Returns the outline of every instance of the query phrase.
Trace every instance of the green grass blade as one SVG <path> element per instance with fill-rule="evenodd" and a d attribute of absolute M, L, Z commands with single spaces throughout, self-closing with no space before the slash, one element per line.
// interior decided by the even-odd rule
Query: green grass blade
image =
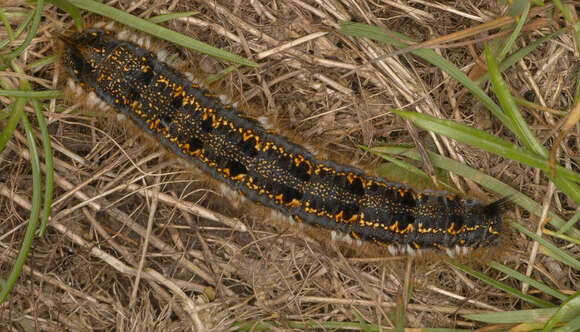
<path fill-rule="evenodd" d="M 66 12 L 70 15 L 73 20 L 75 27 L 78 31 L 82 31 L 82 17 L 78 8 L 74 6 L 69 2 L 66 0 L 46 0 L 46 2 L 52 4 L 57 7 Z"/>
<path fill-rule="evenodd" d="M 24 31 L 30 22 L 33 18 L 35 14 L 35 12 L 33 11 L 28 12 L 28 13 L 23 21 L 16 30 L 15 37 L 14 39 L 17 39 Z M 5 47 L 10 44 L 11 40 L 10 39 L 7 39 L 0 41 L 0 50 L 1 50 Z M 1 66 L 0 67 L 1 68 L 5 68 L 9 65 L 5 64 Z"/>
<path fill-rule="evenodd" d="M 507 40 L 505 41 L 504 46 L 500 52 L 497 56 L 498 59 L 503 59 L 507 54 L 513 45 L 520 32 L 526 21 L 530 8 L 530 2 L 527 0 L 516 0 L 512 5 L 510 9 L 510 15 L 521 15 L 516 21 L 517 22 L 512 32 Z"/>
<path fill-rule="evenodd" d="M 49 64 L 55 63 L 58 60 L 59 56 L 57 55 L 51 55 L 30 63 L 31 64 L 27 64 L 26 68 L 29 69 L 33 69 L 45 66 Z"/>
<path fill-rule="evenodd" d="M 180 12 L 164 14 L 151 17 L 148 20 L 153 23 L 157 24 L 176 19 L 186 17 L 197 15 L 200 12 L 196 11 L 188 11 L 184 12 Z"/>
<path fill-rule="evenodd" d="M 571 256 L 564 252 L 554 245 L 545 239 L 532 232 L 531 232 L 524 227 L 515 222 L 511 220 L 507 219 L 510 226 L 523 233 L 534 240 L 538 242 L 547 249 L 553 258 L 565 264 L 570 266 L 576 270 L 580 270 L 580 261 Z"/>
<path fill-rule="evenodd" d="M 580 219 L 580 210 L 578 210 L 568 221 L 565 225 L 563 225 L 559 228 L 557 233 L 562 234 L 568 232 Z"/>
<path fill-rule="evenodd" d="M 37 100 L 33 99 L 32 102 L 33 107 L 41 134 L 42 140 L 44 159 L 45 157 L 45 185 L 44 189 L 43 212 L 40 227 L 39 236 L 43 236 L 50 216 L 52 201 L 54 174 L 54 166 L 52 148 L 50 142 L 50 136 L 48 130 L 47 125 L 41 110 L 40 104 Z"/>
<path fill-rule="evenodd" d="M 516 63 L 530 53 L 540 45 L 546 41 L 553 39 L 558 36 L 569 30 L 568 28 L 562 28 L 531 43 L 525 47 L 519 49 L 515 52 L 507 57 L 501 62 L 498 69 L 502 72 Z M 478 85 L 489 80 L 489 73 L 485 73 L 484 75 L 480 77 L 474 82 Z"/>
<path fill-rule="evenodd" d="M 492 261 L 487 264 L 491 267 L 496 269 L 513 278 L 529 284 L 539 290 L 547 294 L 559 299 L 563 301 L 569 297 L 564 294 L 538 281 L 519 272 L 509 268 L 505 266 L 494 261 Z"/>
<path fill-rule="evenodd" d="M 570 313 L 574 315 L 575 313 L 576 317 L 571 323 L 576 322 L 580 322 L 580 291 L 574 294 L 567 299 L 554 314 L 547 322 L 543 330 L 545 332 L 552 331 L 556 324 L 566 321 L 566 316 Z M 576 329 L 580 329 L 580 324 L 575 323 L 569 327 L 575 326 Z M 570 331 L 569 328 L 563 328 L 560 330 L 566 331 Z"/>
<path fill-rule="evenodd" d="M 31 101 L 37 120 L 42 140 L 43 151 L 45 158 L 45 181 L 43 211 L 40 226 L 39 237 L 44 234 L 50 213 L 52 201 L 53 185 L 53 160 L 52 149 L 50 143 L 50 134 L 49 136 L 47 125 L 41 110 L 40 104 L 37 99 L 31 99 Z M 21 85 L 23 89 L 30 91 L 31 87 L 28 81 L 24 80 L 21 80 Z M 25 74 L 18 66 L 13 66 L 16 72 L 23 74 Z"/>
<path fill-rule="evenodd" d="M 488 47 L 486 45 L 485 49 L 488 71 L 489 72 L 493 90 L 498 98 L 503 109 L 513 125 L 514 130 L 513 132 L 518 138 L 528 149 L 545 158 L 548 158 L 548 152 L 537 140 L 527 125 L 510 93 L 506 83 L 501 76 L 501 73 Z"/>
<path fill-rule="evenodd" d="M 473 320 L 493 324 L 513 324 L 537 322 L 545 323 L 557 310 L 557 308 L 550 308 L 546 309 L 530 309 L 515 311 L 485 313 L 467 314 L 461 315 L 464 317 Z M 569 320 L 572 317 L 568 316 Z"/>
<path fill-rule="evenodd" d="M 20 55 L 29 45 L 32 40 L 36 35 L 40 22 L 42 15 L 42 11 L 44 4 L 44 0 L 36 0 L 36 4 L 32 20 L 29 31 L 25 39 L 22 44 L 18 46 L 15 50 L 5 55 L 1 56 L 4 61 L 5 62 Z"/>
<path fill-rule="evenodd" d="M 554 332 L 578 332 L 580 325 L 580 315 L 577 316 L 577 317 L 571 320 L 561 328 L 554 329 Z"/>
<path fill-rule="evenodd" d="M 225 60 L 236 64 L 254 67 L 259 65 L 252 61 L 231 53 L 219 49 L 153 23 L 135 16 L 129 14 L 117 9 L 91 0 L 69 0 L 74 6 L 100 15 L 111 19 L 130 27 L 147 33 L 154 36 L 168 41 L 172 43 L 207 55 Z"/>
<path fill-rule="evenodd" d="M 447 263 L 474 277 L 515 297 L 517 297 L 536 306 L 544 308 L 548 308 L 554 306 L 551 303 L 543 300 L 531 295 L 523 293 L 517 289 L 503 284 L 489 277 L 466 266 L 448 259 Z"/>
<path fill-rule="evenodd" d="M 62 98 L 63 94 L 62 90 L 47 90 L 41 91 L 19 90 L 6 90 L 2 89 L 0 92 L 0 96 L 15 97 L 39 98 L 46 99 L 53 99 Z"/>
<path fill-rule="evenodd" d="M 10 42 L 14 41 L 15 37 L 14 32 L 8 19 L 5 15 L 4 12 L 4 11 L 0 6 L 0 20 L 2 23 L 7 33 L 9 42 Z"/>
<path fill-rule="evenodd" d="M 28 255 L 37 227 L 41 206 L 41 180 L 40 163 L 32 129 L 24 113 L 22 113 L 21 118 L 24 129 L 30 155 L 30 164 L 32 172 L 33 186 L 31 209 L 29 220 L 24 238 L 18 255 L 15 263 L 8 277 L 0 290 L 0 303 L 3 303 L 8 296 L 13 286 L 17 280 Z"/>
<path fill-rule="evenodd" d="M 567 23 L 571 25 L 575 23 L 580 23 L 578 22 L 574 22 L 574 19 L 578 20 L 577 19 L 577 15 L 576 13 L 572 14 L 569 10 L 570 6 L 566 6 L 560 1 L 562 0 L 553 0 L 553 2 L 556 8 L 561 12 L 565 19 Z M 573 30 L 573 34 L 575 42 L 577 49 L 577 51 L 580 51 L 580 29 L 576 28 Z M 575 10 L 575 7 L 573 5 L 572 10 Z"/>
<path fill-rule="evenodd" d="M 0 152 L 2 152 L 6 144 L 11 137 L 16 127 L 24 112 L 24 107 L 26 102 L 26 98 L 20 97 L 15 100 L 12 105 L 12 110 L 9 118 L 0 135 Z"/>

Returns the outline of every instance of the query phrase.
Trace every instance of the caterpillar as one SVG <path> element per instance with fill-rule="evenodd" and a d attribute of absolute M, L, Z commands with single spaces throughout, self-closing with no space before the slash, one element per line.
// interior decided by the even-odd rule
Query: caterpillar
<path fill-rule="evenodd" d="M 64 67 L 74 81 L 108 105 L 127 116 L 141 129 L 154 137 L 165 147 L 252 201 L 277 210 L 297 222 L 341 232 L 354 239 L 373 242 L 394 252 L 427 248 L 462 254 L 476 248 L 497 245 L 502 229 L 502 201 L 486 204 L 475 199 L 444 192 L 416 191 L 403 184 L 394 183 L 369 175 L 357 168 L 317 158 L 305 148 L 265 128 L 258 120 L 223 102 L 214 94 L 187 79 L 184 75 L 159 59 L 154 53 L 131 42 L 117 39 L 111 30 L 104 29 L 91 29 L 62 38 L 65 46 L 62 57 Z"/>

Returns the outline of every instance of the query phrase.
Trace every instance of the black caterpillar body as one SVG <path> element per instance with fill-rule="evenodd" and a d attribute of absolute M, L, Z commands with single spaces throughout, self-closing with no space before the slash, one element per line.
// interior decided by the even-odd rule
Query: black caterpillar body
<path fill-rule="evenodd" d="M 129 117 L 141 128 L 158 139 L 161 144 L 251 200 L 278 210 L 298 222 L 343 232 L 351 237 L 405 250 L 424 248 L 454 249 L 459 252 L 496 243 L 502 230 L 500 203 L 485 205 L 471 198 L 461 198 L 449 193 L 417 192 L 402 184 L 391 183 L 368 175 L 356 168 L 318 159 L 304 148 L 264 128 L 258 121 L 223 103 L 215 96 L 190 81 L 186 77 L 158 59 L 153 53 L 133 43 L 116 39 L 110 30 L 93 29 L 64 38 L 63 63 L 73 79 L 111 106 Z"/>

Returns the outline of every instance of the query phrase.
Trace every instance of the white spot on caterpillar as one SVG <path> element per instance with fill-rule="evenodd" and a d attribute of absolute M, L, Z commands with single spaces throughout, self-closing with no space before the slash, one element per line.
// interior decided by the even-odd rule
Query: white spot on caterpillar
<path fill-rule="evenodd" d="M 194 83 L 197 83 L 196 79 L 195 78 L 195 77 L 192 72 L 184 72 L 184 74 L 188 80 L 189 80 Z"/>
<path fill-rule="evenodd" d="M 99 104 L 100 100 L 94 92 L 89 92 L 86 99 L 86 104 L 89 108 L 97 106 Z"/>
<path fill-rule="evenodd" d="M 127 40 L 129 37 L 130 31 L 126 29 L 122 29 L 117 35 L 117 39 L 122 40 Z"/>
<path fill-rule="evenodd" d="M 104 21 L 100 21 L 93 25 L 94 28 L 101 28 L 105 26 L 106 22 Z"/>
<path fill-rule="evenodd" d="M 349 234 L 345 234 L 343 237 L 343 241 L 350 245 L 352 245 L 353 240 Z"/>
<path fill-rule="evenodd" d="M 359 239 L 356 239 L 356 243 L 358 247 L 362 246 L 363 242 Z"/>
<path fill-rule="evenodd" d="M 219 189 L 223 196 L 229 199 L 231 203 L 235 208 L 239 207 L 241 203 L 245 203 L 248 199 L 242 195 L 241 195 L 236 191 L 230 188 L 227 184 L 223 183 L 219 184 Z"/>
<path fill-rule="evenodd" d="M 273 129 L 274 127 L 273 123 L 272 123 L 271 119 L 265 116 L 261 116 L 257 117 L 258 122 L 267 130 Z"/>
<path fill-rule="evenodd" d="M 114 22 L 113 21 L 109 22 L 106 26 L 105 24 L 105 29 L 108 30 L 112 30 L 114 27 Z"/>
<path fill-rule="evenodd" d="M 184 74 L 188 80 L 189 80 L 193 83 L 203 88 L 207 88 L 207 84 L 201 80 L 196 78 L 193 73 L 189 72 L 185 72 Z M 235 102 L 234 105 L 236 104 Z M 236 107 L 235 105 L 234 107 Z"/>
<path fill-rule="evenodd" d="M 307 143 L 302 146 L 307 150 L 307 151 L 314 155 L 319 155 L 321 154 L 320 151 L 311 145 Z"/>
<path fill-rule="evenodd" d="M 453 258 L 455 257 L 454 253 L 455 255 L 454 251 L 448 248 L 445 248 L 445 251 L 449 257 Z"/>
<path fill-rule="evenodd" d="M 393 256 L 395 256 L 396 255 L 398 251 L 396 247 L 393 245 L 388 245 L 387 248 L 388 252 Z"/>
<path fill-rule="evenodd" d="M 121 113 L 117 113 L 116 116 L 117 120 L 119 121 L 123 121 L 127 118 L 125 114 Z"/>
<path fill-rule="evenodd" d="M 140 36 L 136 36 L 136 42 L 139 46 L 144 48 L 149 49 L 151 45 L 151 38 L 150 40 L 149 36 L 143 35 L 138 35 Z"/>
<path fill-rule="evenodd" d="M 223 104 L 227 104 L 231 103 L 231 101 L 229 97 L 223 94 L 220 94 L 219 97 L 221 103 Z"/>
<path fill-rule="evenodd" d="M 415 250 L 409 245 L 406 246 L 407 253 L 411 256 L 415 257 L 416 255 Z"/>
<path fill-rule="evenodd" d="M 98 100 L 97 106 L 99 110 L 107 111 L 111 109 L 111 107 L 105 102 L 99 98 L 97 98 Z"/>
<path fill-rule="evenodd" d="M 164 62 L 166 61 L 168 54 L 166 50 L 164 49 L 162 49 L 158 51 L 157 54 L 156 54 L 159 61 Z"/>
<path fill-rule="evenodd" d="M 337 232 L 333 230 L 331 232 L 331 240 L 334 242 L 336 242 L 337 238 Z"/>
<path fill-rule="evenodd" d="M 81 86 L 77 84 L 76 83 L 74 80 L 69 78 L 67 81 L 67 89 L 72 92 L 75 96 L 75 97 L 79 97 L 83 94 L 83 90 Z"/>
<path fill-rule="evenodd" d="M 270 214 L 272 219 L 280 220 L 288 222 L 290 225 L 294 225 L 296 222 L 292 217 L 284 214 L 277 210 L 271 210 Z"/>

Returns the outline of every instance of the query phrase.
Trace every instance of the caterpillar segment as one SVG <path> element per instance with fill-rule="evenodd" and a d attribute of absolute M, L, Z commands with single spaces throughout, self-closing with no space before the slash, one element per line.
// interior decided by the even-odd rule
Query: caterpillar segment
<path fill-rule="evenodd" d="M 271 208 L 299 223 L 321 227 L 332 231 L 333 237 L 341 237 L 351 242 L 368 241 L 384 247 L 393 254 L 400 252 L 412 253 L 419 249 L 431 249 L 440 250 L 454 256 L 476 248 L 497 244 L 502 230 L 501 203 L 484 204 L 471 198 L 462 198 L 451 193 L 417 192 L 402 184 L 388 182 L 383 179 L 368 175 L 358 168 L 318 159 L 307 149 L 275 133 L 265 117 L 254 118 L 246 115 L 224 97 L 213 94 L 162 61 L 152 52 L 143 47 L 149 44 L 145 39 L 123 36 L 122 41 L 109 29 L 92 29 L 64 38 L 63 64 L 70 75 L 83 89 L 95 95 L 98 100 L 130 118 L 141 129 L 154 137 L 164 146 L 251 201 Z"/>

